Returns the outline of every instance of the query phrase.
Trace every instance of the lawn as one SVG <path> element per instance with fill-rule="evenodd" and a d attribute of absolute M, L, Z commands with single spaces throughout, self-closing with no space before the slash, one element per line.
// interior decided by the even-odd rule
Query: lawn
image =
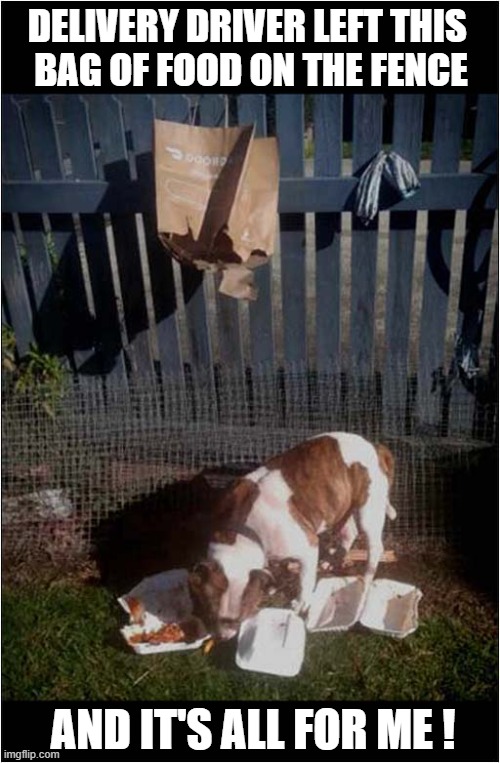
<path fill-rule="evenodd" d="M 114 595 L 97 581 L 80 580 L 62 576 L 48 581 L 8 583 L 4 586 L 2 616 L 3 652 L 3 698 L 38 700 L 318 700 L 482 700 L 495 698 L 497 690 L 497 644 L 490 614 L 479 605 L 475 595 L 469 593 L 459 607 L 452 587 L 445 583 L 443 593 L 449 604 L 448 611 L 440 613 L 435 601 L 423 607 L 420 628 L 402 642 L 362 631 L 343 634 L 309 634 L 303 668 L 298 678 L 282 678 L 245 672 L 234 666 L 234 647 L 230 644 L 216 648 L 207 656 L 198 652 L 140 657 L 128 651 L 118 631 L 124 617 Z"/>

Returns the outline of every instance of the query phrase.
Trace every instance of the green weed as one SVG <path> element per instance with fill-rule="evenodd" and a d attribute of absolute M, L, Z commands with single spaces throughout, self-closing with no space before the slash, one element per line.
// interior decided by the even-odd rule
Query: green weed
<path fill-rule="evenodd" d="M 210 700 L 316 700 L 320 701 L 377 700 L 485 700 L 495 698 L 497 689 L 497 652 L 495 639 L 480 634 L 469 625 L 448 617 L 434 616 L 424 619 L 416 633 L 400 641 L 366 632 L 350 632 L 343 634 L 309 634 L 303 668 L 297 678 L 282 678 L 239 670 L 235 664 L 233 643 L 218 647 L 205 657 L 200 651 L 142 657 L 132 654 L 118 632 L 124 616 L 111 593 L 102 587 L 60 582 L 51 584 L 9 587 L 3 593 L 3 695 L 5 699 L 58 700 Z"/>

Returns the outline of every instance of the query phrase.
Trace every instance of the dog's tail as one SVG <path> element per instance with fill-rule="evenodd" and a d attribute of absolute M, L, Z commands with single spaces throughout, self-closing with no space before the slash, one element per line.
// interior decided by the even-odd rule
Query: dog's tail
<path fill-rule="evenodd" d="M 391 502 L 387 502 L 386 507 L 386 515 L 392 520 L 396 519 L 397 515 L 397 513 L 395 509 L 390 503 Z"/>

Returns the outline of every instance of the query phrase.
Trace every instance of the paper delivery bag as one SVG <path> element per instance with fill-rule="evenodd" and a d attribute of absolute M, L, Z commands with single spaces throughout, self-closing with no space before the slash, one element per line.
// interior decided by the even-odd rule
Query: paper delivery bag
<path fill-rule="evenodd" d="M 257 295 L 253 280 L 253 268 L 264 263 L 273 252 L 276 232 L 279 171 L 277 143 L 275 138 L 254 138 L 254 126 L 219 128 L 198 127 L 155 119 L 155 167 L 157 222 L 160 239 L 169 252 L 182 263 L 206 270 L 224 271 L 219 291 L 230 296 L 254 300 Z"/>

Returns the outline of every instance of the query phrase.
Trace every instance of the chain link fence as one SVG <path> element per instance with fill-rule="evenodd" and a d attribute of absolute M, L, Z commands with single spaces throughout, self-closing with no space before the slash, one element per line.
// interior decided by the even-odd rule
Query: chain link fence
<path fill-rule="evenodd" d="M 398 396 L 379 375 L 361 381 L 344 374 L 317 374 L 291 367 L 279 371 L 218 369 L 213 373 L 186 373 L 183 379 L 159 377 L 131 381 L 126 385 L 89 377 L 68 385 L 64 393 L 49 411 L 31 396 L 4 391 L 2 405 L 3 549 L 27 555 L 41 549 L 52 558 L 89 553 L 110 516 L 131 504 L 158 499 L 160 510 L 194 511 L 195 492 L 188 489 L 201 474 L 211 487 L 222 487 L 257 464 L 312 435 L 326 431 L 355 431 L 375 441 L 386 442 L 394 453 L 397 465 L 393 502 L 398 512 L 397 520 L 386 529 L 402 544 L 421 540 L 427 544 L 455 539 L 466 531 L 467 502 L 477 475 L 489 474 L 494 479 L 495 462 L 493 438 L 474 439 L 465 432 L 469 411 L 465 410 L 463 432 L 460 423 L 460 408 L 454 408 L 453 435 L 427 432 L 412 414 L 415 391 L 412 379 L 391 374 Z M 496 409 L 493 405 L 482 412 L 493 432 L 496 424 Z M 164 488 L 184 484 L 183 492 L 170 491 L 166 500 Z M 390 400 L 399 400 L 391 410 Z"/>

